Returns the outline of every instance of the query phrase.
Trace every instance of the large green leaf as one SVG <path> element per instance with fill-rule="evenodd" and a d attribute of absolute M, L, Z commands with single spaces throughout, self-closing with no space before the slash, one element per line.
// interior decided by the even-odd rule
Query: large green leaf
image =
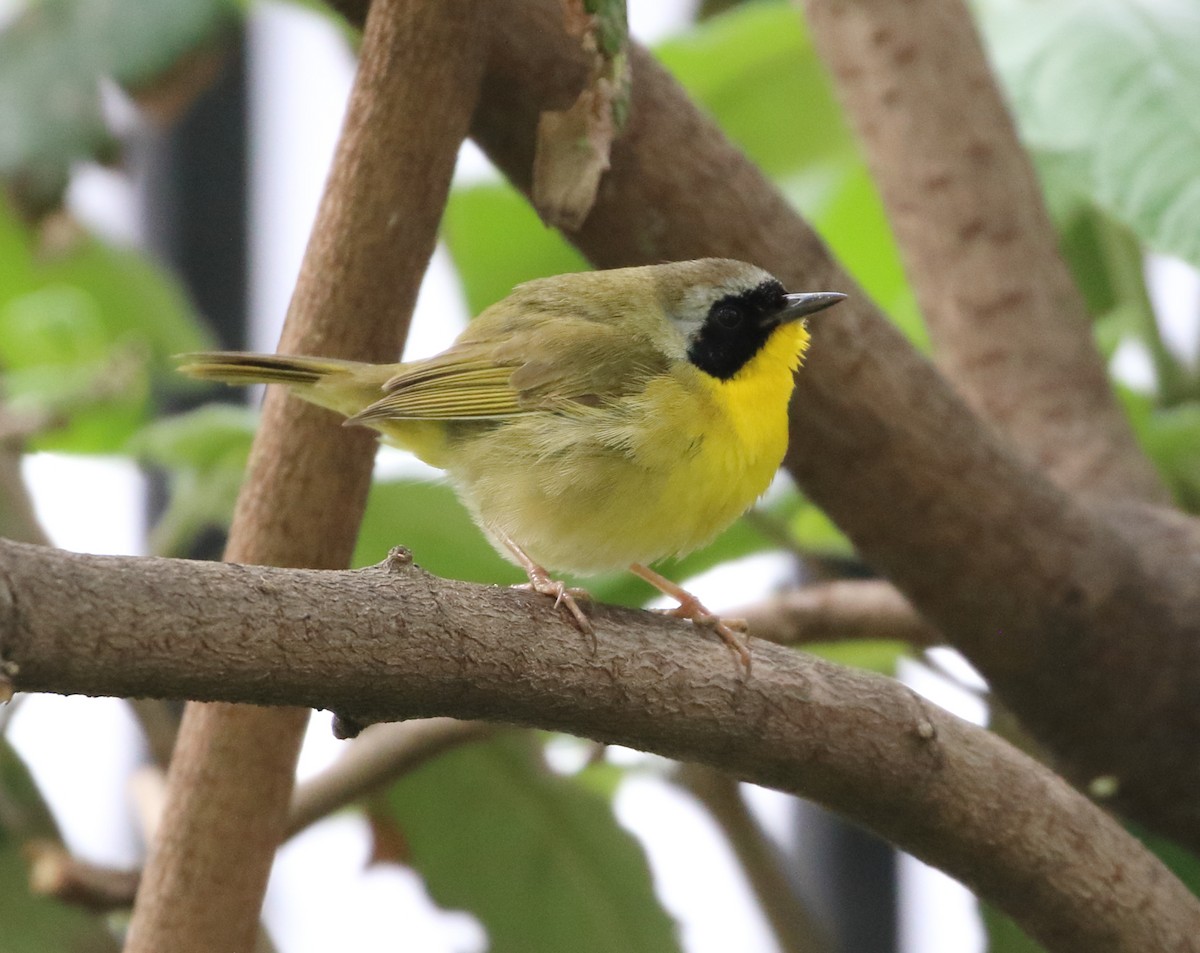
<path fill-rule="evenodd" d="M 1181 506 L 1193 513 L 1200 512 L 1200 401 L 1193 401 L 1173 407 L 1157 409 L 1151 413 L 1139 435 L 1147 452 L 1174 491 Z"/>
<path fill-rule="evenodd" d="M 1130 831 L 1141 840 L 1194 895 L 1200 898 L 1200 856 L 1165 837 L 1151 832 L 1135 824 L 1128 824 Z"/>
<path fill-rule="evenodd" d="M 507 184 L 487 184 L 458 188 L 452 191 L 443 220 L 442 235 L 456 266 L 470 310 L 473 315 L 508 295 L 516 284 L 542 276 L 587 270 L 587 262 L 559 233 L 543 224 L 526 200 Z"/>
<path fill-rule="evenodd" d="M 489 936 L 491 953 L 639 953 L 666 953 L 680 948 L 674 925 L 655 899 L 644 853 L 634 839 L 617 825 L 608 800 L 570 778 L 549 773 L 531 736 L 511 736 L 448 753 L 392 786 L 383 809 L 404 835 L 412 866 L 423 876 L 434 899 L 445 908 L 464 909 L 479 917 Z"/>
<path fill-rule="evenodd" d="M 1200 265 L 1200 57 L 1200 5 L 1182 0 L 977 0 L 985 39 L 1007 90 L 1025 142 L 1055 156 L 1055 161 L 1069 169 L 1077 188 L 1133 230 L 1149 246 Z"/>
<path fill-rule="evenodd" d="M 855 155 L 855 148 L 820 61 L 812 47 L 799 11 L 785 2 L 746 3 L 656 47 L 655 54 L 687 89 L 690 95 L 717 119 L 725 133 L 771 176 L 782 175 L 823 162 L 842 162 Z"/>
<path fill-rule="evenodd" d="M 0 177 L 8 180 L 28 211 L 38 212 L 58 202 L 72 162 L 110 152 L 112 145 L 100 108 L 99 82 L 105 76 L 133 90 L 147 85 L 174 65 L 183 55 L 212 40 L 219 27 L 230 19 L 236 6 L 228 0 L 167 0 L 147 3 L 142 0 L 44 0 L 30 4 L 0 32 L 0 168 Z"/>
<path fill-rule="evenodd" d="M 1119 385 L 1116 390 L 1143 451 L 1148 455 L 1173 491 L 1180 506 L 1191 512 L 1200 512 L 1200 401 L 1187 401 L 1172 407 L 1159 407 L 1151 396 Z"/>
<path fill-rule="evenodd" d="M 1172 841 L 1131 824 L 1130 832 L 1140 839 L 1195 895 L 1200 896 L 1200 858 Z M 982 908 L 984 922 L 988 937 L 987 953 L 1044 953 L 1044 948 L 1026 935 L 1005 915 L 989 905 L 983 903 Z"/>
<path fill-rule="evenodd" d="M 77 234 L 52 251 L 37 248 L 33 230 L 23 225 L 9 207 L 0 200 L 0 364 L 5 400 L 17 409 L 38 410 L 61 420 L 61 426 L 38 438 L 34 447 L 82 452 L 117 452 L 148 414 L 151 385 L 180 386 L 181 382 L 169 369 L 169 354 L 203 347 L 208 340 L 182 290 L 170 275 L 141 255 Z"/>

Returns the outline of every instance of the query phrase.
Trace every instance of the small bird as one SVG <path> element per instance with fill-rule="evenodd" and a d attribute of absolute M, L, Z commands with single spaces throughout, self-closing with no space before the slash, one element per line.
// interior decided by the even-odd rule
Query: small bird
<path fill-rule="evenodd" d="M 767 488 L 783 459 L 787 442 L 787 410 L 795 376 L 809 340 L 804 318 L 845 298 L 840 292 L 788 293 L 777 279 L 754 265 L 727 259 L 700 260 L 563 275 L 526 282 L 478 316 L 446 351 L 425 360 L 383 365 L 313 357 L 217 352 L 182 355 L 180 370 L 194 377 L 234 384 L 282 383 L 299 397 L 381 432 L 384 440 L 447 472 L 463 504 L 498 551 L 525 569 L 531 590 L 553 597 L 588 634 L 592 627 L 572 591 L 543 568 L 588 575 L 625 567 L 680 603 L 670 614 L 712 627 L 749 670 L 749 651 L 730 623 L 709 612 L 697 598 L 648 567 L 651 562 L 696 550 L 744 513 Z"/>

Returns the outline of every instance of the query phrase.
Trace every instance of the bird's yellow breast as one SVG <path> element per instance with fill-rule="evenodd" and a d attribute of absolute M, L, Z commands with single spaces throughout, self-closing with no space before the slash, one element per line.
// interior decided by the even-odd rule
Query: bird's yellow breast
<path fill-rule="evenodd" d="M 502 533 L 518 542 L 534 560 L 552 570 L 591 574 L 686 553 L 708 542 L 744 512 L 765 491 L 781 462 L 787 445 L 787 407 L 793 385 L 793 374 L 808 339 L 804 328 L 798 323 L 781 327 L 754 358 L 730 380 L 718 380 L 681 361 L 671 373 L 653 378 L 642 393 L 599 407 L 566 414 L 536 413 L 451 432 L 425 425 L 410 434 L 387 428 L 395 440 L 448 472 L 466 505 L 493 540 Z"/>

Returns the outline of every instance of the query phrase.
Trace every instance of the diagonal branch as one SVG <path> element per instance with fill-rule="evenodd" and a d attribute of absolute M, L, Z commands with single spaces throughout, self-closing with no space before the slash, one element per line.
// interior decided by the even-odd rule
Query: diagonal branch
<path fill-rule="evenodd" d="M 471 1 L 380 0 L 373 8 L 365 33 L 360 69 L 351 96 L 346 122 L 280 343 L 280 350 L 380 361 L 395 360 L 432 247 L 454 164 L 476 96 L 481 65 L 475 41 L 481 36 L 480 15 Z M 167 805 L 134 908 L 127 951 L 141 953 L 170 949 L 182 952 L 251 949 L 270 864 L 282 834 L 306 712 L 301 709 L 272 710 L 226 705 L 189 705 L 170 770 Z M 371 436 L 330 425 L 327 414 L 277 393 L 268 395 L 231 531 L 226 558 L 268 564 L 337 567 L 348 564 L 365 503 L 375 446 Z"/>
<path fill-rule="evenodd" d="M 1200 931 L 1200 902 L 1116 822 L 1054 774 L 992 734 L 954 718 L 893 681 L 767 644 L 756 644 L 755 675 L 748 679 L 732 665 L 721 642 L 680 622 L 636 610 L 597 607 L 595 641 L 583 637 L 546 600 L 530 594 L 438 580 L 414 567 L 402 551 L 378 567 L 356 572 L 326 572 L 142 558 L 84 556 L 0 541 L 0 648 L 22 690 L 163 696 L 329 708 L 361 722 L 441 715 L 561 730 L 717 767 L 745 779 L 814 799 L 956 876 L 1005 911 L 1054 953 L 1191 950 Z"/>
<path fill-rule="evenodd" d="M 829 66 L 865 150 L 946 374 L 982 416 L 996 423 L 1026 455 L 1066 487 L 1168 504 L 1170 496 L 1138 446 L 1112 391 L 1088 321 L 1085 304 L 1067 268 L 1030 159 L 1021 146 L 965 4 L 959 0 L 922 0 L 905 4 L 876 0 L 805 0 L 815 44 Z"/>

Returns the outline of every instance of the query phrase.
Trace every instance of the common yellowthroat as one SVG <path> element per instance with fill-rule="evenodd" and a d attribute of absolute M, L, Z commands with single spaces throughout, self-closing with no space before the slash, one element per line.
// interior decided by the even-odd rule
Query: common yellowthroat
<path fill-rule="evenodd" d="M 526 570 L 533 590 L 554 597 L 588 633 L 592 627 L 571 592 L 542 567 L 587 575 L 626 567 L 681 603 L 671 613 L 712 627 L 749 668 L 749 652 L 732 627 L 706 610 L 696 598 L 646 566 L 649 562 L 698 549 L 742 514 L 766 489 L 786 453 L 788 399 L 809 338 L 803 318 L 845 298 L 834 292 L 788 294 L 779 281 L 758 267 L 728 259 L 699 260 L 558 276 L 527 282 L 478 316 L 447 350 L 426 360 L 384 365 L 318 358 L 220 352 L 184 355 L 180 369 L 191 376 L 236 384 L 283 383 L 297 396 L 380 431 L 385 440 L 446 471 L 473 518 L 497 549 Z"/>

